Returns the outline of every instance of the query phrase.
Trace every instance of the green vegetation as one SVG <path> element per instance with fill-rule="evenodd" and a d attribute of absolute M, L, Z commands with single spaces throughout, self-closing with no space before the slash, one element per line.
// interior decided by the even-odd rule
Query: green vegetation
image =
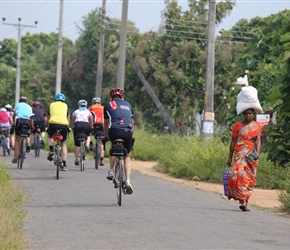
<path fill-rule="evenodd" d="M 0 240 L 0 249 L 6 250 L 13 249 L 25 249 L 26 243 L 23 233 L 22 228 L 23 220 L 25 216 L 25 213 L 23 209 L 23 203 L 25 199 L 24 194 L 20 190 L 16 188 L 10 180 L 10 177 L 2 164 L 0 163 L 0 216 Z"/>

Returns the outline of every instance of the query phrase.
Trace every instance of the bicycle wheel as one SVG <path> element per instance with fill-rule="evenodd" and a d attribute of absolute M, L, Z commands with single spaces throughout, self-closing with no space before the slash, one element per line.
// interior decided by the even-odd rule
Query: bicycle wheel
<path fill-rule="evenodd" d="M 21 142 L 18 155 L 17 168 L 22 169 L 24 160 L 24 142 L 23 138 L 21 138 Z"/>
<path fill-rule="evenodd" d="M 56 163 L 55 161 L 56 165 L 55 163 L 56 167 L 56 179 L 59 179 L 59 174 L 61 161 L 61 157 L 60 146 L 57 144 L 55 147 L 55 151 Z"/>
<path fill-rule="evenodd" d="M 122 200 L 122 189 L 123 185 L 122 174 L 122 165 L 121 160 L 120 162 L 117 158 L 116 170 L 115 168 L 116 173 L 116 177 L 118 181 L 119 184 L 117 190 L 117 201 L 119 206 L 121 206 Z"/>
<path fill-rule="evenodd" d="M 39 133 L 35 133 L 34 141 L 34 145 L 35 157 L 39 157 L 40 153 L 40 137 Z"/>
<path fill-rule="evenodd" d="M 100 153 L 99 148 L 100 150 L 99 140 L 97 139 L 96 138 L 95 143 L 94 155 L 95 163 L 95 169 L 98 169 L 99 165 L 99 151 Z"/>
<path fill-rule="evenodd" d="M 80 168 L 82 172 L 84 170 L 85 156 L 85 151 L 84 142 L 81 142 L 80 145 L 80 151 L 79 155 L 80 161 Z"/>

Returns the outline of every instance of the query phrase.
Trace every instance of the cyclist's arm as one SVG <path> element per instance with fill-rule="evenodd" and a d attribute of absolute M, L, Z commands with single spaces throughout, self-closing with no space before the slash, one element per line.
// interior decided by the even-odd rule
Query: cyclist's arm
<path fill-rule="evenodd" d="M 91 128 L 93 128 L 93 117 L 90 111 L 89 118 L 89 123 Z"/>
<path fill-rule="evenodd" d="M 109 137 L 108 134 L 109 123 L 109 119 L 104 119 L 104 135 L 105 137 Z"/>
<path fill-rule="evenodd" d="M 134 118 L 132 116 L 132 135 L 133 135 L 135 124 Z"/>

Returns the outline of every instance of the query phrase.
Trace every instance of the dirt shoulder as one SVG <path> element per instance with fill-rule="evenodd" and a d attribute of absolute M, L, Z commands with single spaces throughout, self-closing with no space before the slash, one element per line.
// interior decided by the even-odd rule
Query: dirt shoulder
<path fill-rule="evenodd" d="M 181 179 L 175 178 L 167 174 L 164 174 L 156 171 L 153 167 L 157 165 L 157 162 L 148 162 L 138 161 L 132 160 L 132 169 L 143 174 L 156 177 L 177 183 L 184 185 L 211 192 L 219 194 L 224 197 L 223 194 L 223 184 L 218 184 L 196 181 L 192 181 Z M 267 190 L 255 188 L 251 197 L 249 201 L 251 205 L 252 204 L 257 206 L 275 211 L 279 211 L 281 204 L 278 199 L 279 191 L 277 190 Z"/>

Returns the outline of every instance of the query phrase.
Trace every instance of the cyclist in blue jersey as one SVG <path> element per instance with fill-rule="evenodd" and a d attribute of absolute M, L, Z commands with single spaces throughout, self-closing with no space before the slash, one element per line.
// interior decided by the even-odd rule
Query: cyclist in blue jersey
<path fill-rule="evenodd" d="M 111 101 L 105 105 L 104 110 L 104 134 L 105 138 L 109 138 L 112 143 L 116 139 L 122 139 L 125 141 L 124 145 L 127 150 L 128 154 L 124 157 L 124 161 L 126 180 L 126 194 L 133 194 L 133 189 L 131 183 L 131 161 L 130 152 L 132 148 L 132 139 L 134 126 L 133 113 L 130 103 L 124 100 L 124 91 L 120 88 L 113 88 L 110 92 L 110 97 Z M 107 180 L 112 180 L 114 175 L 113 171 L 115 159 L 115 157 L 110 157 L 110 169 L 107 176 Z"/>
<path fill-rule="evenodd" d="M 31 106 L 29 104 L 28 106 L 28 101 L 27 97 L 23 96 L 19 98 L 19 102 L 15 107 L 14 121 L 15 123 L 15 137 L 14 154 L 14 158 L 12 159 L 12 163 L 17 163 L 17 160 L 20 143 L 20 132 L 23 126 L 24 125 L 28 127 L 30 132 L 30 130 L 33 124 L 33 120 L 32 122 L 31 117 L 33 115 Z M 30 153 L 30 139 L 28 135 L 27 140 L 26 153 Z"/>

